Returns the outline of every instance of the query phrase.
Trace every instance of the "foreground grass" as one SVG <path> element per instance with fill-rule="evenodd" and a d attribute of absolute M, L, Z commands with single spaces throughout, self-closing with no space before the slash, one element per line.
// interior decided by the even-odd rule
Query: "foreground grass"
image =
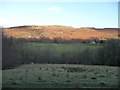
<path fill-rule="evenodd" d="M 13 69 L 5 70 L 3 70 L 3 80 L 2 85 L 3 83 L 3 88 L 89 88 L 117 88 L 118 86 L 118 67 L 106 66 L 85 65 L 65 64 L 35 64 L 31 65 L 29 64 L 25 64 L 27 65 L 22 65 Z"/>

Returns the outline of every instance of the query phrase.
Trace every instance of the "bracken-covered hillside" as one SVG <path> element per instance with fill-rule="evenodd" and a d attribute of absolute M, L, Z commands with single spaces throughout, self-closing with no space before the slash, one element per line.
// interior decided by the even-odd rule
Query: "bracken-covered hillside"
<path fill-rule="evenodd" d="M 61 37 L 63 39 L 92 39 L 97 38 L 101 39 L 114 38 L 118 38 L 118 28 L 94 28 L 90 27 L 82 28 L 75 28 L 68 26 L 53 25 L 43 26 L 38 26 L 32 25 L 30 26 L 23 26 L 13 27 L 7 28 L 3 28 L 4 34 L 9 37 L 12 37 L 10 36 L 17 38 L 27 38 L 25 39 L 32 38 L 43 38 L 43 37 L 52 39 L 57 37 Z"/>

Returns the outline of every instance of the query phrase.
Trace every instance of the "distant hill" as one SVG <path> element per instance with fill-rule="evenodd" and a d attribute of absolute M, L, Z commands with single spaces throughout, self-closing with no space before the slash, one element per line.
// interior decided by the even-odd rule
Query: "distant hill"
<path fill-rule="evenodd" d="M 52 39 L 57 37 L 61 37 L 63 39 L 92 39 L 97 38 L 101 39 L 114 38 L 118 38 L 118 28 L 96 28 L 92 27 L 78 28 L 74 28 L 69 26 L 53 25 L 39 26 L 31 25 L 29 26 L 20 26 L 7 28 L 3 28 L 3 31 L 6 36 L 11 37 L 11 36 L 17 38 L 27 38 L 25 39 L 34 38 L 43 38 L 43 37 Z"/>

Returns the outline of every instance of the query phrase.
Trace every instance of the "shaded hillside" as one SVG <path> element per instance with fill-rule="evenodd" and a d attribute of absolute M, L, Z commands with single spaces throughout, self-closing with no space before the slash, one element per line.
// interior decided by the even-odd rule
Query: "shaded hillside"
<path fill-rule="evenodd" d="M 118 29 L 116 28 L 92 28 L 88 27 L 84 28 L 75 28 L 68 26 L 53 25 L 47 26 L 36 26 L 33 25 L 29 26 L 20 26 L 16 27 L 4 28 L 3 30 L 5 35 L 9 37 L 12 37 L 10 36 L 17 38 L 45 38 L 43 37 L 47 38 L 54 39 L 52 38 L 61 37 L 63 39 L 90 39 L 94 38 L 92 39 L 97 38 L 101 39 L 112 38 L 118 38 Z"/>

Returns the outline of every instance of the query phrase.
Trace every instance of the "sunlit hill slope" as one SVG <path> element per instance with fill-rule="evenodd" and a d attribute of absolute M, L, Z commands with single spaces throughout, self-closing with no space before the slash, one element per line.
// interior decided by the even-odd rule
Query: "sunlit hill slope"
<path fill-rule="evenodd" d="M 43 38 L 43 37 L 52 39 L 54 38 L 61 37 L 63 39 L 92 39 L 96 38 L 101 39 L 114 38 L 118 38 L 118 28 L 97 28 L 91 27 L 79 28 L 75 28 L 68 26 L 53 25 L 43 26 L 39 26 L 31 25 L 29 26 L 23 26 L 13 27 L 7 28 L 3 28 L 4 34 L 9 37 L 22 38 L 27 38 L 25 39 L 34 38 Z"/>

